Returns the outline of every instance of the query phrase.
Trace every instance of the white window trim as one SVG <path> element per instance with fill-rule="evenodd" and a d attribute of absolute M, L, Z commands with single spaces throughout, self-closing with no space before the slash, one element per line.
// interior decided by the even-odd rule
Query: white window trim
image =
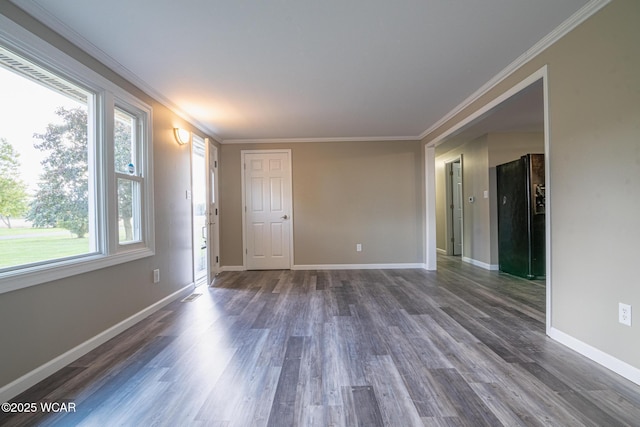
<path fill-rule="evenodd" d="M 97 94 L 96 128 L 92 130 L 96 133 L 95 154 L 96 158 L 95 213 L 98 225 L 99 254 L 91 254 L 51 262 L 46 264 L 30 266 L 0 273 L 0 294 L 128 262 L 150 256 L 155 255 L 155 236 L 153 191 L 152 108 L 110 81 L 33 34 L 6 17 L 0 14 L 0 41 L 10 48 L 19 52 L 37 64 L 42 64 L 60 74 L 85 86 Z M 106 150 L 106 141 L 113 141 L 113 107 L 117 104 L 133 108 L 143 116 L 142 142 L 143 152 L 141 166 L 144 170 L 145 184 L 142 190 L 142 244 L 128 245 L 118 245 L 117 236 L 115 241 L 111 235 L 115 227 L 117 234 L 117 206 L 115 192 L 115 174 L 113 164 L 113 150 Z"/>
<path fill-rule="evenodd" d="M 141 230 L 140 241 L 119 243 L 117 226 L 110 229 L 109 248 L 110 253 L 129 251 L 146 248 L 151 240 L 153 243 L 153 226 L 154 222 L 153 209 L 153 187 L 149 188 L 148 183 L 152 176 L 152 146 L 151 142 L 152 110 L 145 104 L 132 97 L 125 99 L 118 97 L 111 107 L 111 113 L 117 107 L 137 117 L 137 124 L 142 129 L 136 129 L 140 141 L 137 145 L 136 151 L 137 164 L 135 169 L 143 175 L 126 175 L 115 172 L 115 167 L 108 168 L 108 180 L 114 187 L 110 194 L 114 208 L 109 211 L 114 216 L 108 218 L 108 224 L 117 224 L 118 220 L 117 185 L 117 178 L 123 178 L 141 184 L 141 203 L 140 226 Z M 113 150 L 109 150 L 110 158 L 109 165 L 114 165 Z M 112 122 L 114 119 L 113 114 L 110 114 Z M 109 127 L 110 131 L 114 129 L 113 125 Z M 114 140 L 112 135 L 110 140 Z M 147 225 L 151 224 L 151 228 Z"/>

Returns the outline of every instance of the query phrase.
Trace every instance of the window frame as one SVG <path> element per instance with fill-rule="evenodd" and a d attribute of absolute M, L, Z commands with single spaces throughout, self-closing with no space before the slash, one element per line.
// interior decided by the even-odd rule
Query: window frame
<path fill-rule="evenodd" d="M 153 192 L 152 107 L 114 83 L 4 16 L 0 14 L 0 44 L 22 56 L 37 65 L 93 93 L 95 101 L 91 115 L 96 119 L 89 125 L 89 139 L 94 136 L 94 143 L 88 143 L 90 168 L 95 170 L 94 185 L 90 185 L 90 211 L 93 210 L 95 228 L 93 234 L 97 253 L 93 253 L 27 265 L 0 273 L 0 294 L 69 277 L 155 255 L 154 205 Z M 138 118 L 139 146 L 139 167 L 144 177 L 141 181 L 141 226 L 140 241 L 121 245 L 118 241 L 117 182 L 114 163 L 114 110 L 116 106 Z"/>
<path fill-rule="evenodd" d="M 144 215 L 148 210 L 145 206 L 145 197 L 147 190 L 145 184 L 147 180 L 148 166 L 144 161 L 148 151 L 145 141 L 149 126 L 145 124 L 147 113 L 142 109 L 140 105 L 132 105 L 131 100 L 127 101 L 115 99 L 112 116 L 115 122 L 115 111 L 118 109 L 136 119 L 134 131 L 136 141 L 134 153 L 133 152 L 135 172 L 134 174 L 126 174 L 116 171 L 115 161 L 111 162 L 113 166 L 115 198 L 115 226 L 113 231 L 112 240 L 115 244 L 113 249 L 117 252 L 130 250 L 144 246 L 147 237 L 144 232 L 148 220 Z M 118 179 L 130 181 L 139 185 L 139 206 L 135 207 L 139 212 L 138 218 L 140 231 L 137 239 L 131 241 L 121 242 L 119 236 L 119 232 L 117 225 L 119 221 L 118 210 Z M 113 146 L 115 146 L 115 138 L 110 139 L 114 142 Z M 115 157 L 115 150 L 110 150 L 113 154 Z M 115 123 L 112 129 L 115 130 Z"/>

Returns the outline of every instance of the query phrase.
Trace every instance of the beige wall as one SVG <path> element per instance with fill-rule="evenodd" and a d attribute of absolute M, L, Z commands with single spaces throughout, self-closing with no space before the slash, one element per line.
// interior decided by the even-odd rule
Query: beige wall
<path fill-rule="evenodd" d="M 74 47 L 40 25 L 8 2 L 1 2 L 0 13 L 13 19 L 148 103 L 153 106 L 153 140 L 156 256 L 7 293 L 0 294 L 0 341 L 1 345 L 0 388 L 36 368 L 188 285 L 192 282 L 191 205 L 184 192 L 190 188 L 190 146 L 178 146 L 173 138 L 172 129 L 176 126 L 195 129 L 164 107 Z M 161 270 L 161 282 L 152 284 L 152 270 L 157 268 Z"/>
<path fill-rule="evenodd" d="M 222 266 L 242 266 L 241 150 L 258 149 L 290 148 L 292 153 L 293 206 L 294 214 L 294 265 L 418 263 L 423 263 L 423 209 L 422 182 L 423 178 L 421 145 L 417 142 L 392 141 L 388 142 L 332 142 L 281 144 L 223 145 L 221 151 L 221 226 Z M 356 243 L 362 243 L 363 252 L 355 252 Z"/>
<path fill-rule="evenodd" d="M 427 144 L 546 64 L 548 68 L 550 157 L 550 179 L 548 195 L 551 211 L 551 327 L 632 366 L 640 370 L 640 322 L 631 327 L 618 324 L 618 302 L 624 302 L 640 308 L 640 287 L 636 268 L 640 230 L 637 219 L 640 208 L 640 102 L 640 56 L 638 48 L 640 37 L 640 3 L 635 0 L 615 0 L 472 104 L 424 139 Z"/>

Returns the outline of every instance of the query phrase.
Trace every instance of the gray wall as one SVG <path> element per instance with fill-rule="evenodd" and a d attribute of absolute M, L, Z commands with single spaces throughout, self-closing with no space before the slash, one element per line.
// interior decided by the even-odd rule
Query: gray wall
<path fill-rule="evenodd" d="M 0 294 L 0 340 L 1 346 L 0 387 L 7 384 L 175 292 L 192 283 L 191 203 L 185 196 L 185 190 L 190 189 L 190 146 L 177 146 L 172 134 L 173 127 L 179 126 L 194 130 L 189 124 L 55 34 L 47 30 L 9 2 L 0 2 L 0 13 L 12 19 L 132 93 L 153 107 L 153 137 L 156 256 L 7 293 Z M 152 284 L 152 269 L 161 269 L 161 282 Z"/>
<path fill-rule="evenodd" d="M 293 206 L 294 212 L 294 265 L 406 263 L 422 263 L 423 207 L 423 175 L 421 145 L 416 141 L 399 141 L 377 142 L 322 142 L 316 143 L 223 145 L 221 151 L 221 181 L 224 189 L 221 193 L 221 250 L 222 266 L 242 266 L 242 247 L 241 150 L 258 149 L 291 148 L 292 153 Z M 363 245 L 363 252 L 355 252 L 356 242 Z"/>
<path fill-rule="evenodd" d="M 536 57 L 424 139 L 425 144 L 435 139 L 545 65 L 548 69 L 550 153 L 550 179 L 548 195 L 551 211 L 551 316 L 551 327 L 640 370 L 640 322 L 631 327 L 618 324 L 618 301 L 640 308 L 640 287 L 636 267 L 640 234 L 637 218 L 640 211 L 640 97 L 640 58 L 638 47 L 640 36 L 640 2 L 633 0 L 616 0 Z"/>

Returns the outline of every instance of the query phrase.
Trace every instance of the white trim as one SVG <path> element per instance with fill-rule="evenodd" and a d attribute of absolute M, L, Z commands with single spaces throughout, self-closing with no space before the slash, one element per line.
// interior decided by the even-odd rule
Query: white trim
<path fill-rule="evenodd" d="M 430 141 L 426 145 L 427 147 L 440 145 L 447 138 L 457 131 L 489 112 L 492 109 L 521 91 L 540 79 L 547 77 L 547 65 L 544 66 L 495 98 L 470 115 L 460 121 L 437 137 Z"/>
<path fill-rule="evenodd" d="M 460 182 L 461 180 L 463 194 L 461 196 L 463 199 L 464 191 L 464 172 L 463 155 L 462 153 L 455 157 L 443 161 L 445 174 L 445 210 L 446 214 L 444 215 L 445 223 L 445 252 L 447 255 L 456 256 L 455 251 L 455 245 L 451 245 L 451 240 L 454 236 L 454 227 L 452 215 L 453 195 L 452 179 L 453 165 L 455 163 L 460 163 Z M 464 212 L 465 214 L 464 202 L 462 202 L 462 222 L 460 232 L 461 251 L 459 255 L 464 255 Z"/>
<path fill-rule="evenodd" d="M 484 269 L 487 270 L 494 271 L 499 270 L 499 265 L 490 264 L 470 258 L 462 256 L 461 258 L 463 262 L 465 262 Z"/>
<path fill-rule="evenodd" d="M 381 137 L 378 136 L 374 137 L 330 137 L 308 138 L 276 138 L 254 139 L 225 139 L 220 143 L 225 145 L 240 144 L 253 144 L 298 143 L 314 143 L 337 142 L 380 142 L 403 141 L 412 141 L 416 142 L 420 140 L 420 138 L 416 136 L 397 136 Z"/>
<path fill-rule="evenodd" d="M 425 264 L 421 263 L 386 263 L 382 264 L 320 264 L 298 265 L 293 265 L 292 270 L 360 270 L 383 269 L 425 269 Z"/>
<path fill-rule="evenodd" d="M 242 265 L 237 265 L 235 266 L 221 266 L 220 269 L 221 272 L 228 272 L 226 271 L 233 272 L 237 272 L 246 271 L 246 268 Z"/>
<path fill-rule="evenodd" d="M 4 385 L 0 390 L 0 402 L 6 402 L 48 377 L 56 372 L 129 328 L 178 298 L 188 291 L 193 290 L 194 284 L 192 283 L 179 290 L 122 321 L 98 334 L 46 363 L 32 370 L 26 374 L 8 384 Z"/>
<path fill-rule="evenodd" d="M 466 108 L 509 76 L 527 62 L 542 52 L 608 4 L 612 0 L 592 0 L 584 6 L 534 45 L 461 103 L 422 133 L 417 136 L 363 137 L 333 138 L 297 138 L 275 139 L 229 139 L 225 140 L 218 135 L 216 130 L 194 118 L 134 73 L 58 19 L 37 3 L 33 2 L 22 2 L 16 5 L 50 28 L 70 41 L 84 51 L 153 97 L 179 116 L 195 125 L 199 130 L 210 135 L 218 142 L 222 144 L 297 142 L 391 141 L 412 140 L 421 140 Z"/>
<path fill-rule="evenodd" d="M 150 248 L 142 248 L 134 250 L 110 255 L 93 255 L 85 257 L 75 258 L 64 261 L 57 261 L 47 265 L 36 266 L 29 268 L 23 268 L 4 273 L 0 280 L 0 294 L 29 287 L 80 274 L 151 256 L 155 254 Z"/>
<path fill-rule="evenodd" d="M 210 138 L 205 138 L 205 142 L 207 149 L 206 158 L 207 166 L 207 172 L 209 175 L 212 169 L 214 172 L 214 189 L 208 188 L 207 193 L 208 210 L 211 204 L 210 201 L 212 190 L 215 198 L 215 204 L 217 213 L 213 230 L 209 229 L 208 238 L 209 245 L 213 247 L 213 256 L 217 257 L 217 261 L 209 253 L 210 272 L 210 276 L 217 274 L 220 270 L 220 231 L 219 227 L 220 223 L 220 216 L 219 214 L 221 210 L 219 188 L 219 173 L 218 169 L 220 164 L 220 155 L 217 144 L 216 146 Z M 215 151 L 215 165 L 211 166 L 211 157 L 212 151 Z M 209 188 L 211 183 L 211 177 L 207 176 L 207 181 Z M 213 280 L 209 276 L 209 284 Z M 213 233 L 213 239 L 210 237 Z"/>
<path fill-rule="evenodd" d="M 218 135 L 214 129 L 194 118 L 134 73 L 51 14 L 36 2 L 21 2 L 18 6 L 32 16 L 123 77 L 153 97 L 179 116 L 195 125 L 199 130 L 210 135 L 218 142 L 222 144 L 297 142 L 391 141 L 412 140 L 421 140 L 466 108 L 509 76 L 527 62 L 542 52 L 608 4 L 612 0 L 592 0 L 584 6 L 497 74 L 489 81 L 443 117 L 418 136 L 399 136 L 385 137 L 311 138 L 263 139 L 231 139 L 225 140 Z"/>
<path fill-rule="evenodd" d="M 548 336 L 554 340 L 566 346 L 612 371 L 637 384 L 640 385 L 640 369 L 631 365 L 604 352 L 579 340 L 555 328 L 548 328 Z"/>
<path fill-rule="evenodd" d="M 419 135 L 420 140 L 425 138 L 472 104 L 503 81 L 529 61 L 541 53 L 583 22 L 592 16 L 609 3 L 612 0 L 592 0 L 588 3 L 534 45 L 462 102 L 430 127 Z"/>
<path fill-rule="evenodd" d="M 436 186 L 435 163 L 435 146 L 427 146 L 424 151 L 425 159 L 425 166 L 424 170 L 425 176 L 425 229 L 424 240 L 425 248 L 425 270 L 435 271 L 437 268 L 437 256 L 436 251 L 437 247 L 436 238 L 437 233 L 436 228 L 437 217 L 436 212 Z"/>
<path fill-rule="evenodd" d="M 548 334 L 552 326 L 552 235 L 552 230 L 551 213 L 552 209 L 551 196 L 552 181 L 551 176 L 550 135 L 549 100 L 548 83 L 548 71 L 545 65 L 542 71 L 543 93 L 544 127 L 544 143 L 545 165 L 545 260 L 546 308 L 546 329 Z"/>

